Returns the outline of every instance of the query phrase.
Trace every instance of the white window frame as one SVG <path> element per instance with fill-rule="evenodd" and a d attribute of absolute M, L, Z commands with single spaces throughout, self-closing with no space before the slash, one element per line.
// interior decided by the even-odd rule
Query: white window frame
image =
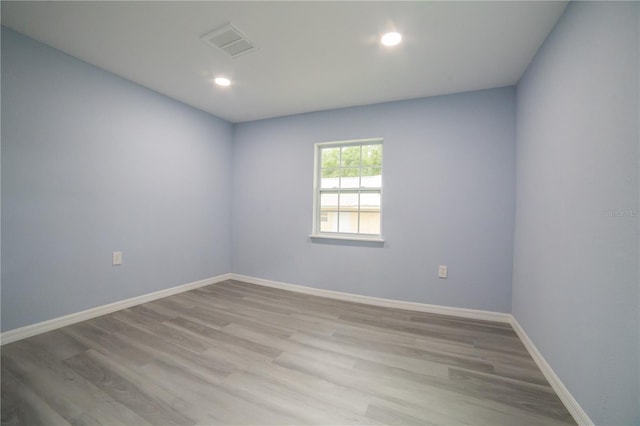
<path fill-rule="evenodd" d="M 383 145 L 383 138 L 371 138 L 366 139 L 326 142 L 316 143 L 314 146 L 314 178 L 313 201 L 313 222 L 311 238 L 376 242 L 380 243 L 384 242 L 382 235 L 383 211 L 383 190 L 384 172 L 383 168 L 384 160 L 384 148 L 383 151 L 381 169 L 382 181 L 379 188 L 361 187 L 352 189 L 379 192 L 380 196 L 380 234 L 370 234 L 335 232 L 320 232 L 321 226 L 320 198 L 321 190 L 321 164 L 322 158 L 320 154 L 321 149 L 328 147 L 335 147 L 358 146 L 377 144 Z"/>

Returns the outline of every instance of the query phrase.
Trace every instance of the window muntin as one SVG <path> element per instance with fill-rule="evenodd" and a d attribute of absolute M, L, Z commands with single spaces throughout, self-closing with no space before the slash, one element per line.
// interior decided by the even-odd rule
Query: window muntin
<path fill-rule="evenodd" d="M 321 143 L 316 145 L 315 183 L 314 234 L 374 238 L 381 236 L 382 169 L 382 139 L 368 139 L 355 141 Z"/>

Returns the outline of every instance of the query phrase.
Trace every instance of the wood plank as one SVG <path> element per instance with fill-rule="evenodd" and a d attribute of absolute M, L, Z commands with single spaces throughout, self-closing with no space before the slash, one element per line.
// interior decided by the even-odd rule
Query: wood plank
<path fill-rule="evenodd" d="M 20 379 L 7 370 L 2 369 L 1 401 L 2 405 L 1 413 L 2 424 L 13 425 L 72 425 L 40 398 L 28 387 L 20 381 Z"/>
<path fill-rule="evenodd" d="M 91 349 L 85 353 L 77 355 L 64 361 L 63 363 L 110 396 L 135 412 L 152 424 L 181 425 L 194 425 L 195 421 L 177 411 L 172 406 L 154 396 L 151 390 L 152 386 L 140 387 L 133 383 L 126 377 L 113 370 L 110 365 L 104 362 L 105 358 Z"/>
<path fill-rule="evenodd" d="M 73 424 L 105 424 L 122 425 L 137 424 L 144 425 L 148 423 L 125 406 L 119 403 L 59 361 L 54 358 L 50 352 L 41 350 L 26 339 L 3 349 L 2 356 L 2 369 L 18 376 L 21 384 L 25 386 L 52 408 L 67 421 Z M 3 386 L 7 386 L 3 379 Z"/>

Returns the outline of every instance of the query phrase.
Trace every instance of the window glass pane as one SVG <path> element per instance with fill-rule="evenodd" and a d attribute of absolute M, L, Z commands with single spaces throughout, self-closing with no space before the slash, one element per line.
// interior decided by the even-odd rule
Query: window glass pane
<path fill-rule="evenodd" d="M 363 211 L 372 211 L 379 212 L 381 204 L 381 197 L 380 193 L 373 192 L 373 193 L 364 192 L 360 194 L 360 209 Z"/>
<path fill-rule="evenodd" d="M 337 222 L 338 215 L 338 211 L 322 210 L 320 214 L 320 232 L 337 232 L 338 220 Z"/>
<path fill-rule="evenodd" d="M 338 188 L 340 184 L 339 173 L 339 169 L 322 169 L 321 173 L 321 177 L 320 188 Z"/>
<path fill-rule="evenodd" d="M 332 178 L 339 177 L 340 175 L 340 169 L 336 168 L 323 168 L 321 174 L 322 178 Z"/>
<path fill-rule="evenodd" d="M 340 221 L 339 222 L 339 227 L 338 232 L 351 233 L 358 233 L 358 215 L 357 211 L 352 212 L 350 211 L 346 212 L 340 211 L 339 214 Z"/>
<path fill-rule="evenodd" d="M 341 177 L 340 182 L 340 188 L 360 188 L 360 168 L 345 168 L 340 170 Z"/>
<path fill-rule="evenodd" d="M 338 218 L 337 213 L 339 193 L 322 193 L 320 199 L 320 214 L 319 223 L 321 232 L 337 232 L 337 226 Z"/>
<path fill-rule="evenodd" d="M 362 169 L 362 173 L 361 186 L 367 188 L 379 188 L 382 186 L 381 173 L 381 167 L 366 167 Z"/>
<path fill-rule="evenodd" d="M 361 169 L 356 167 L 350 167 L 348 168 L 344 168 L 340 169 L 340 176 L 345 177 L 359 177 L 361 172 Z"/>
<path fill-rule="evenodd" d="M 342 148 L 341 163 L 341 167 L 360 167 L 360 158 L 361 146 L 347 146 Z"/>
<path fill-rule="evenodd" d="M 359 193 L 341 193 L 339 197 L 340 205 L 340 211 L 358 211 Z"/>
<path fill-rule="evenodd" d="M 382 145 L 377 144 L 375 145 L 366 145 L 362 146 L 362 166 L 380 166 L 382 163 Z"/>
<path fill-rule="evenodd" d="M 320 206 L 321 210 L 337 210 L 338 206 L 338 193 L 322 193 L 320 199 Z"/>
<path fill-rule="evenodd" d="M 376 235 L 380 234 L 380 213 L 378 212 L 361 211 L 360 216 L 360 228 L 359 232 L 363 234 L 374 234 Z"/>
<path fill-rule="evenodd" d="M 338 168 L 340 165 L 340 147 L 335 147 L 331 148 L 321 148 L 321 168 Z"/>

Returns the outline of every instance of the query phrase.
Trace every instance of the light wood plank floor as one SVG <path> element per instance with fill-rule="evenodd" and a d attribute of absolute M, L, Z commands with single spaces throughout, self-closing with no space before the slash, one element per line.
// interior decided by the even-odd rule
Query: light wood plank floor
<path fill-rule="evenodd" d="M 273 425 L 338 424 L 402 424 L 566 425 L 574 422 L 509 325 L 364 305 L 299 294 L 233 281 L 228 281 L 126 309 L 1 347 L 2 424 L 206 425 L 229 424 Z"/>

